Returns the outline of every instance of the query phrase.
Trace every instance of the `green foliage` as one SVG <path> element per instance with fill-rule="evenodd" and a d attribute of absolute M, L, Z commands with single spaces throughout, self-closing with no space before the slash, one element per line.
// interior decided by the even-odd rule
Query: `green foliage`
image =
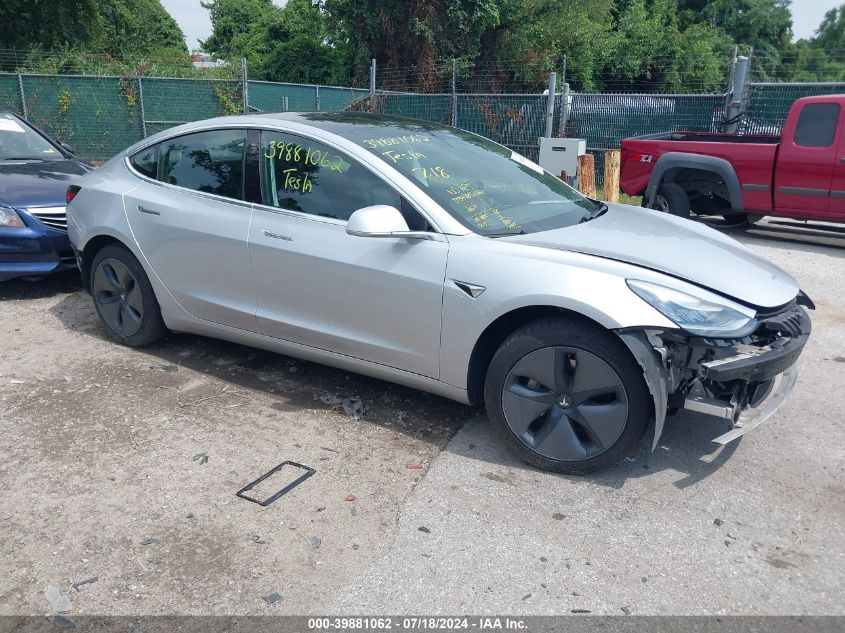
<path fill-rule="evenodd" d="M 99 27 L 99 17 L 96 0 L 3 0 L 0 4 L 0 48 L 20 48 L 27 49 L 37 46 L 51 49 L 59 47 L 78 46 L 87 46 L 95 36 Z"/>
<path fill-rule="evenodd" d="M 33 50 L 58 51 L 82 51 L 120 56 L 151 56 L 185 55 L 187 51 L 182 33 L 175 21 L 157 0 L 3 0 L 0 4 L 0 48 L 17 48 L 28 52 Z M 0 70 L 9 70 L 21 61 L 4 58 L 5 67 Z"/>
<path fill-rule="evenodd" d="M 92 43 L 92 50 L 118 56 L 128 52 L 136 56 L 162 57 L 187 54 L 183 34 L 175 21 L 163 7 L 159 0 L 98 0 L 97 5 L 100 18 L 100 28 Z"/>
<path fill-rule="evenodd" d="M 202 43 L 204 49 L 234 63 L 242 57 L 248 59 L 251 78 L 302 83 L 334 83 L 347 81 L 348 77 L 341 71 L 343 51 L 331 44 L 327 13 L 307 0 L 289 0 L 283 8 L 278 7 L 269 0 L 211 0 L 203 5 L 210 11 L 213 29 L 211 36 Z"/>

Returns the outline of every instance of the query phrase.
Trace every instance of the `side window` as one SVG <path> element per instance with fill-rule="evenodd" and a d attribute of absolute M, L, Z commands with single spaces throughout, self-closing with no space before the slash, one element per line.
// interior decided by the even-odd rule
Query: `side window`
<path fill-rule="evenodd" d="M 377 204 L 386 204 L 401 210 L 402 200 L 395 190 L 350 157 L 317 141 L 281 132 L 262 131 L 260 155 L 262 188 L 262 195 L 265 205 L 346 221 L 356 209 Z"/>
<path fill-rule="evenodd" d="M 831 103 L 822 103 L 814 104 L 810 103 L 802 108 L 795 130 L 794 141 L 796 145 L 807 147 L 828 147 L 833 143 L 840 110 L 839 104 Z"/>
<path fill-rule="evenodd" d="M 186 188 L 236 199 L 243 199 L 244 191 L 244 161 L 246 141 L 246 130 L 226 130 L 203 131 L 165 141 L 160 144 L 158 179 L 163 182 Z"/>
<path fill-rule="evenodd" d="M 158 154 L 158 145 L 156 145 L 138 152 L 130 157 L 130 162 L 136 171 L 147 177 L 155 179 L 157 174 Z"/>

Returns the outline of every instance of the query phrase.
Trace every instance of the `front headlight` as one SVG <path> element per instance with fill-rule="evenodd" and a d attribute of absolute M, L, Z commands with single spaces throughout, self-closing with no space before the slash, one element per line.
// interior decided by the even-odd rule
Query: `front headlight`
<path fill-rule="evenodd" d="M 733 307 L 710 301 L 673 289 L 648 282 L 636 280 L 627 280 L 628 287 L 641 298 L 683 329 L 692 335 L 737 338 L 745 336 L 755 330 L 758 324 L 753 311 L 742 306 Z"/>
<path fill-rule="evenodd" d="M 24 227 L 25 225 L 20 217 L 14 209 L 0 206 L 0 227 Z"/>

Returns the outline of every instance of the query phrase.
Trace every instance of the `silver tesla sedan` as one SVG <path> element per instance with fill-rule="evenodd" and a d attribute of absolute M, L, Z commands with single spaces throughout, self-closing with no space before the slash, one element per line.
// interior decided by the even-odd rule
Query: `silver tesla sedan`
<path fill-rule="evenodd" d="M 129 346 L 147 346 L 174 330 L 216 337 L 359 372 L 472 404 L 485 404 L 490 419 L 509 445 L 530 464 L 560 472 L 583 472 L 616 462 L 633 450 L 652 421 L 655 447 L 667 414 L 685 408 L 718 417 L 726 432 L 713 440 L 725 444 L 769 417 L 789 394 L 796 377 L 795 363 L 810 334 L 809 299 L 790 276 L 731 239 L 703 225 L 645 209 L 587 199 L 530 160 L 488 139 L 452 127 L 396 117 L 348 112 L 225 117 L 184 125 L 141 141 L 68 189 L 68 225 L 85 285 L 110 336 Z"/>

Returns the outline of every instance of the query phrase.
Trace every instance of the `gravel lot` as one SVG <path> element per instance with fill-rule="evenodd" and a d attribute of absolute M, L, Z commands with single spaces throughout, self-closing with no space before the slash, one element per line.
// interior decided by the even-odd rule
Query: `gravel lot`
<path fill-rule="evenodd" d="M 108 341 L 74 275 L 0 285 L 0 591 L 0 615 L 55 613 L 45 594 L 50 585 L 71 602 L 69 614 L 302 614 L 353 611 L 364 613 L 564 613 L 586 611 L 603 614 L 841 614 L 845 589 L 845 476 L 843 472 L 845 389 L 845 233 L 840 227 L 819 231 L 771 222 L 736 236 L 796 276 L 818 307 L 796 390 L 781 412 L 767 424 L 720 451 L 709 440 L 723 431 L 722 423 L 688 413 L 671 418 L 660 447 L 652 454 L 645 445 L 627 462 L 595 476 L 568 479 L 524 466 L 502 450 L 479 411 L 422 393 L 286 357 L 188 335 L 173 335 L 163 344 L 143 350 L 121 348 Z M 266 509 L 236 497 L 235 491 L 285 459 L 313 466 L 318 474 Z M 373 406 L 359 421 L 345 413 L 340 399 L 353 396 Z"/>

